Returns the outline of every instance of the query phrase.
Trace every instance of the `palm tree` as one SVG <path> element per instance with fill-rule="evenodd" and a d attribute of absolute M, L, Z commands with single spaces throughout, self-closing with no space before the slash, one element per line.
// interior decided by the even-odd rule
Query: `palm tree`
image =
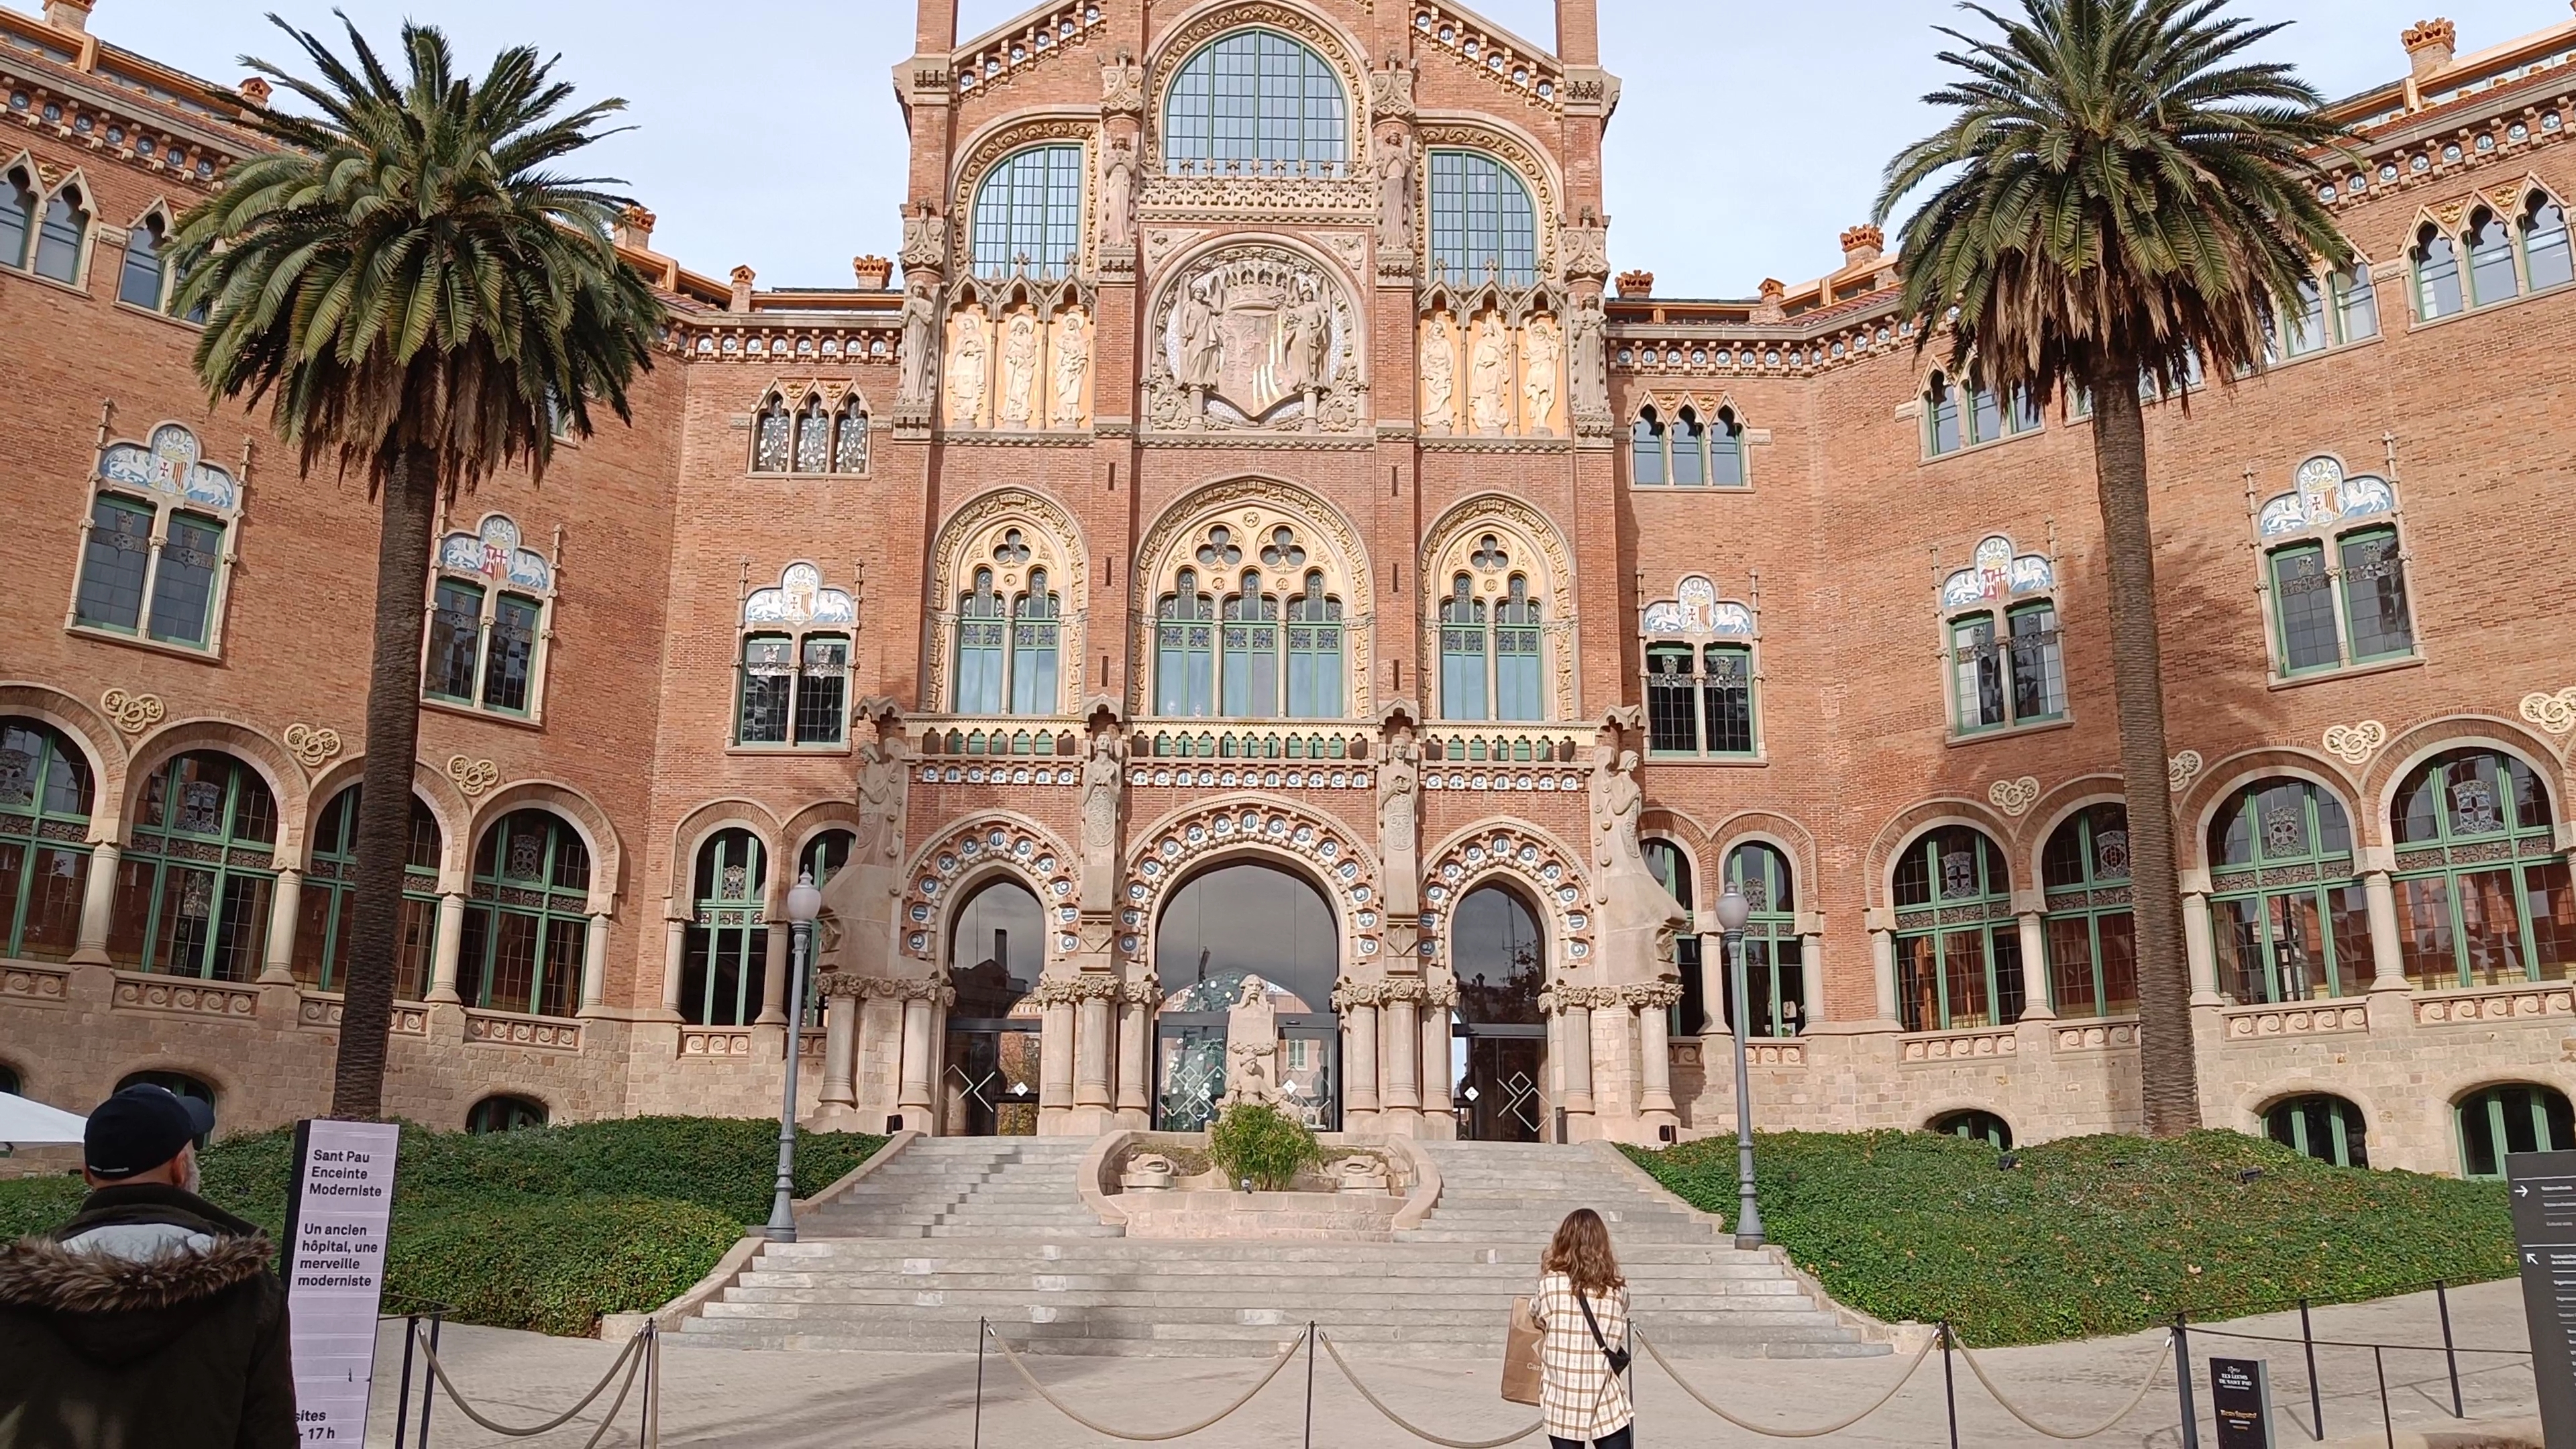
<path fill-rule="evenodd" d="M 2290 67 L 2246 59 L 2245 51 L 2281 29 L 2222 14 L 2230 0 L 2022 0 L 2018 19 L 1963 3 L 2000 33 L 1985 39 L 1942 27 L 1963 48 L 1938 57 L 1965 74 L 1925 98 L 1950 112 L 1948 124 L 1890 161 L 1876 210 L 1881 223 L 1919 185 L 1943 179 L 1901 231 L 1905 310 L 1915 318 L 1918 350 L 1946 325 L 1953 374 L 2042 407 L 2062 392 L 2088 398 L 2110 586 L 2111 651 L 2134 880 L 2146 1129 L 2161 1136 L 2199 1126 L 2196 1071 L 2176 877 L 2141 394 L 2181 394 L 2201 368 L 2222 386 L 2265 365 L 2265 341 L 2317 264 L 2347 265 L 2352 251 L 2317 197 L 2319 151 L 2345 135 Z"/>
<path fill-rule="evenodd" d="M 624 103 L 608 99 L 561 115 L 573 92 L 530 47 L 503 51 L 480 81 L 455 75 L 448 41 L 436 27 L 405 25 L 401 41 L 410 76 L 399 83 L 344 15 L 353 62 L 272 14 L 320 75 L 308 81 L 251 56 L 242 59 L 311 108 L 310 116 L 259 107 L 256 120 L 279 149 L 233 166 L 216 194 L 179 221 L 175 261 L 186 278 L 178 311 L 208 310 L 193 365 L 212 399 L 267 400 L 274 431 L 296 450 L 303 475 L 326 462 L 361 474 L 382 502 L 351 949 L 331 1111 L 344 1119 L 380 1116 L 417 733 L 423 599 L 437 504 L 501 468 L 523 463 L 541 481 L 557 433 L 588 437 L 598 404 L 629 421 L 628 381 L 648 367 L 664 309 L 612 248 L 607 225 L 625 200 L 599 189 L 611 180 L 557 174 L 554 164 L 605 134 L 598 125 Z"/>

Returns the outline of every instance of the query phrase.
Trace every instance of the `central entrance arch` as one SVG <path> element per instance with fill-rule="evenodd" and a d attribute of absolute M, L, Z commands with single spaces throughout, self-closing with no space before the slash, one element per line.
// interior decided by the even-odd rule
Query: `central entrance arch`
<path fill-rule="evenodd" d="M 1029 997 L 1043 969 L 1045 923 L 1038 897 L 1017 879 L 999 875 L 979 887 L 959 905 L 952 920 L 948 956 L 956 1000 L 948 1016 L 940 1096 L 941 1130 L 946 1135 L 1034 1135 L 1038 1126 L 1041 1013 Z"/>
<path fill-rule="evenodd" d="M 1280 1033 L 1279 1075 L 1291 1109 L 1317 1131 L 1336 1130 L 1340 1124 L 1339 1031 L 1330 1000 L 1341 967 L 1341 927 L 1321 890 L 1301 872 L 1260 861 L 1245 860 L 1216 865 L 1185 879 L 1164 904 L 1155 933 L 1155 968 L 1162 999 L 1156 1025 L 1155 1127 L 1171 1131 L 1204 1131 L 1226 1089 L 1227 1013 L 1240 997 L 1246 976 L 1257 976 L 1267 985 Z"/>
<path fill-rule="evenodd" d="M 1449 950 L 1459 992 L 1450 1061 L 1460 1136 L 1469 1140 L 1535 1142 L 1543 1140 L 1547 1029 L 1539 998 L 1546 983 L 1545 941 L 1535 912 L 1517 889 L 1495 881 L 1478 887 L 1462 898 L 1451 923 Z"/>

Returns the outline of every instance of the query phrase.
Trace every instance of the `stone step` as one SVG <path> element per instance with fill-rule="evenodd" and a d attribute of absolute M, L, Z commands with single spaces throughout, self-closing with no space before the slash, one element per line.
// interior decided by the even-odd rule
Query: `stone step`
<path fill-rule="evenodd" d="M 1226 1336 L 1242 1329 L 1324 1322 L 1337 1337 L 1441 1338 L 1464 1342 L 1501 1342 L 1506 1304 L 1496 1303 L 1470 1309 L 1414 1310 L 1392 1307 L 1330 1311 L 1324 1305 L 1296 1302 L 1246 1308 L 1135 1307 L 1053 1303 L 992 1310 L 981 1304 L 874 1305 L 742 1303 L 727 1301 L 708 1305 L 709 1321 L 765 1321 L 809 1326 L 818 1324 L 891 1325 L 940 1319 L 970 1321 L 979 1316 L 1025 1324 L 1048 1334 L 1077 1331 L 1163 1337 L 1184 1326 Z M 1685 1329 L 1709 1328 L 1754 1333 L 1842 1332 L 1836 1316 L 1816 1309 L 1671 1310 L 1654 1316 L 1651 1331 L 1672 1340 Z"/>
<path fill-rule="evenodd" d="M 1173 1306 L 1224 1311 L 1271 1309 L 1290 1301 L 1290 1291 L 1245 1291 L 1180 1292 L 1169 1288 L 1120 1284 L 1035 1294 L 1025 1279 L 1012 1284 L 935 1278 L 904 1286 L 742 1284 L 716 1306 L 783 1305 L 866 1307 L 972 1307 L 999 1313 L 1027 1310 L 1037 1300 L 1075 1302 L 1093 1308 L 1160 1308 Z M 1749 1281 L 1711 1291 L 1635 1293 L 1636 1312 L 1649 1315 L 1806 1307 L 1810 1302 L 1793 1282 Z M 1382 1291 L 1325 1284 L 1303 1284 L 1290 1290 L 1302 1310 L 1361 1313 L 1387 1311 L 1391 1298 Z M 1491 1313 L 1515 1295 L 1508 1290 L 1459 1290 L 1434 1293 L 1410 1290 L 1401 1296 L 1405 1311 Z"/>
<path fill-rule="evenodd" d="M 1515 1274 L 1536 1272 L 1538 1247 L 1508 1249 L 1474 1244 L 1266 1244 L 1257 1260 L 1247 1259 L 1241 1245 L 1218 1240 L 1119 1239 L 1080 1245 L 1085 1262 L 1144 1264 L 1171 1271 L 1190 1271 L 1182 1265 L 1199 1264 L 1224 1272 L 1324 1272 L 1440 1274 L 1484 1270 Z M 766 1244 L 758 1265 L 763 1268 L 829 1267 L 842 1269 L 927 1272 L 962 1264 L 1054 1264 L 1074 1249 L 1029 1237 L 948 1244 L 935 1253 L 859 1239 L 819 1239 L 808 1236 L 793 1244 Z M 1778 1270 L 1767 1254 L 1739 1251 L 1724 1239 L 1708 1243 L 1641 1244 L 1619 1255 L 1631 1279 L 1666 1273 L 1696 1274 L 1732 1270 L 1769 1276 Z"/>

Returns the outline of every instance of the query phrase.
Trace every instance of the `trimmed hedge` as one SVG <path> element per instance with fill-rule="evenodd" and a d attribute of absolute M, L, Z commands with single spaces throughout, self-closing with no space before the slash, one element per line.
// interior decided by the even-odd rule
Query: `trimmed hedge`
<path fill-rule="evenodd" d="M 756 1120 L 655 1116 L 476 1136 L 403 1125 L 385 1296 L 389 1305 L 447 1304 L 459 1321 L 574 1336 L 594 1332 L 600 1314 L 656 1308 L 700 1279 L 750 1225 L 767 1220 L 775 1178 L 776 1126 Z M 202 1190 L 209 1201 L 280 1234 L 294 1165 L 291 1128 L 227 1139 L 201 1154 Z M 71 1215 L 83 1194 L 77 1178 L 0 1180 L 0 1232 L 10 1236 L 52 1228 Z M 877 1135 L 799 1133 L 796 1191 L 810 1197 L 863 1161 L 887 1141 Z"/>
<path fill-rule="evenodd" d="M 2125 1332 L 2168 1322 L 2177 1311 L 2199 1316 L 2287 1306 L 2303 1296 L 2320 1303 L 2357 1301 L 2430 1286 L 2510 1277 L 2516 1266 L 2503 1184 L 2327 1166 L 2263 1139 L 2217 1130 L 2164 1141 L 2111 1135 L 2062 1140 L 2000 1154 L 1987 1144 L 1931 1132 L 1756 1134 L 1760 1201 L 1766 1234 L 1842 1303 L 1885 1320 L 1948 1320 L 1974 1346 L 2022 1344 Z M 1630 1156 L 1694 1206 L 1731 1220 L 1736 1201 L 1736 1147 L 1732 1135 Z"/>

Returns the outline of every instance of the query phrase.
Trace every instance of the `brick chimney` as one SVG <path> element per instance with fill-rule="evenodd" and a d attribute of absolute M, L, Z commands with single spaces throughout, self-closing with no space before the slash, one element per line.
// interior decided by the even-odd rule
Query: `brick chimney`
<path fill-rule="evenodd" d="M 620 212 L 612 227 L 612 238 L 616 245 L 637 251 L 649 251 L 657 218 L 655 214 L 639 205 L 630 204 Z"/>
<path fill-rule="evenodd" d="M 752 295 L 756 272 L 747 265 L 739 265 L 731 271 L 731 293 L 727 311 L 738 313 L 746 313 L 752 310 Z"/>
<path fill-rule="evenodd" d="M 886 290 L 891 284 L 893 263 L 883 256 L 863 255 L 853 259 L 854 274 L 861 290 Z"/>
<path fill-rule="evenodd" d="M 1840 241 L 1846 269 L 1854 269 L 1878 261 L 1884 253 L 1884 233 L 1877 225 L 1863 224 L 1841 232 Z"/>
<path fill-rule="evenodd" d="M 86 31 L 86 25 L 93 8 L 94 0 L 45 0 L 43 15 L 45 22 L 56 29 L 80 33 Z"/>
<path fill-rule="evenodd" d="M 1786 320 L 1784 304 L 1786 292 L 1785 284 L 1775 278 L 1766 278 L 1759 286 L 1759 301 L 1753 310 L 1751 320 L 1756 324 L 1778 324 Z"/>
<path fill-rule="evenodd" d="M 237 88 L 238 93 L 251 107 L 266 108 L 270 102 L 273 92 L 271 83 L 262 77 L 253 76 L 243 79 Z"/>
<path fill-rule="evenodd" d="M 2456 53 L 2456 28 L 2450 20 L 2437 18 L 2419 23 L 2406 29 L 2400 37 L 2410 59 L 2412 79 L 2420 80 L 2450 68 Z"/>
<path fill-rule="evenodd" d="M 1617 296 L 1622 299 L 1651 297 L 1655 276 L 1651 271 L 1629 270 L 1618 274 L 1615 280 Z"/>

